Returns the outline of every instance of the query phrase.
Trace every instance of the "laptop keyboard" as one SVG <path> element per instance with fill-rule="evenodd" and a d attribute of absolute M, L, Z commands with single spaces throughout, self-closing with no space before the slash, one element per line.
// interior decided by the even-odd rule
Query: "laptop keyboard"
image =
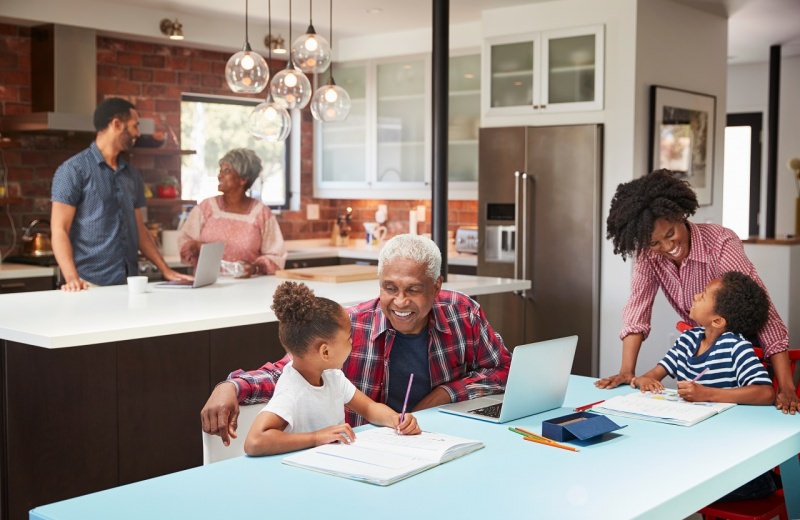
<path fill-rule="evenodd" d="M 492 405 L 473 410 L 470 413 L 486 416 L 488 417 L 499 418 L 500 412 L 502 407 L 502 403 L 498 403 Z"/>

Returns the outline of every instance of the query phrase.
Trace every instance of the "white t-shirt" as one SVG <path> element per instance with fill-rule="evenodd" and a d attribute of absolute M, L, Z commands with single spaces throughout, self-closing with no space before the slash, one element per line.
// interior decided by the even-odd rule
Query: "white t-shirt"
<path fill-rule="evenodd" d="M 284 419 L 288 424 L 285 432 L 303 433 L 316 431 L 331 426 L 344 423 L 344 405 L 352 400 L 356 390 L 355 386 L 345 376 L 341 370 L 335 369 L 327 370 L 322 373 L 323 384 L 319 387 L 311 386 L 300 373 L 293 368 L 293 363 L 289 362 L 284 368 L 275 388 L 273 396 L 262 411 L 269 411 Z"/>

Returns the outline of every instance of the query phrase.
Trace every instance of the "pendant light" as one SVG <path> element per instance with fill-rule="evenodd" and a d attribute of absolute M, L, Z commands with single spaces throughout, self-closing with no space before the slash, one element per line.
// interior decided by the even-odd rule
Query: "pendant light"
<path fill-rule="evenodd" d="M 248 0 L 245 0 L 245 41 L 242 50 L 231 56 L 226 65 L 225 72 L 226 80 L 232 92 L 253 94 L 262 92 L 267 85 L 269 78 L 269 67 L 261 55 L 252 51 L 248 37 Z"/>
<path fill-rule="evenodd" d="M 317 89 L 312 98 L 311 105 L 311 111 L 314 118 L 324 122 L 337 121 L 341 121 L 346 119 L 351 108 L 351 100 L 349 95 L 346 90 L 335 84 L 333 73 L 333 64 L 331 63 L 328 83 L 324 86 Z M 330 40 L 332 45 L 332 0 L 330 0 Z"/>
<path fill-rule="evenodd" d="M 328 69 L 332 58 L 331 47 L 329 42 L 315 32 L 312 21 L 311 12 L 313 8 L 312 4 L 312 0 L 309 0 L 310 20 L 306 33 L 295 40 L 292 45 L 291 53 L 292 59 L 298 68 L 307 74 L 316 74 L 321 73 Z"/>
<path fill-rule="evenodd" d="M 283 106 L 289 110 L 297 108 L 300 109 L 304 108 L 310 100 L 312 88 L 310 82 L 304 73 L 295 67 L 291 58 L 287 62 L 287 68 L 275 74 L 270 84 L 270 91 L 275 103 Z M 289 2 L 289 41 L 291 41 L 291 25 L 292 21 L 291 8 L 291 0 Z"/>
<path fill-rule="evenodd" d="M 291 129 L 291 118 L 289 112 L 283 107 L 273 102 L 270 89 L 268 90 L 266 100 L 255 107 L 248 119 L 249 132 L 256 138 L 272 142 L 283 141 L 288 137 Z M 268 16 L 269 30 L 271 35 L 271 0 L 268 0 Z M 271 62 L 272 50 L 270 45 L 268 55 Z"/>

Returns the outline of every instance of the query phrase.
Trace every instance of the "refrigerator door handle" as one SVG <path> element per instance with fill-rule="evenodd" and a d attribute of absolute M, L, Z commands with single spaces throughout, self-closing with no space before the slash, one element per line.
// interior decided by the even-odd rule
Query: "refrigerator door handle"
<path fill-rule="evenodd" d="M 515 203 L 514 229 L 514 233 L 516 236 L 514 241 L 516 246 L 519 237 L 520 227 L 520 188 L 521 176 L 524 176 L 524 173 L 519 171 L 514 171 L 515 183 L 514 182 L 515 189 L 514 201 Z M 514 278 L 519 279 L 520 277 L 520 273 L 519 269 L 520 263 L 518 257 L 518 251 L 514 249 Z"/>
<path fill-rule="evenodd" d="M 528 227 L 529 222 L 528 218 L 528 192 L 527 188 L 528 182 L 528 174 L 523 171 L 521 175 L 522 197 L 518 202 L 522 208 L 522 221 L 517 226 L 516 246 L 521 250 L 521 268 L 520 279 L 528 279 L 528 253 L 527 249 Z"/>

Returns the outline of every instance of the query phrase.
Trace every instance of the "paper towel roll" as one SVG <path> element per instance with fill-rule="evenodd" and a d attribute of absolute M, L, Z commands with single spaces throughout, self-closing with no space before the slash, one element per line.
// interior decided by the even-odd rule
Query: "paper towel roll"
<path fill-rule="evenodd" d="M 409 234 L 416 235 L 417 233 L 417 213 L 415 209 L 411 209 L 409 213 Z"/>
<path fill-rule="evenodd" d="M 162 255 L 165 257 L 176 257 L 180 255 L 180 252 L 178 246 L 178 237 L 180 232 L 176 230 L 162 230 Z"/>

